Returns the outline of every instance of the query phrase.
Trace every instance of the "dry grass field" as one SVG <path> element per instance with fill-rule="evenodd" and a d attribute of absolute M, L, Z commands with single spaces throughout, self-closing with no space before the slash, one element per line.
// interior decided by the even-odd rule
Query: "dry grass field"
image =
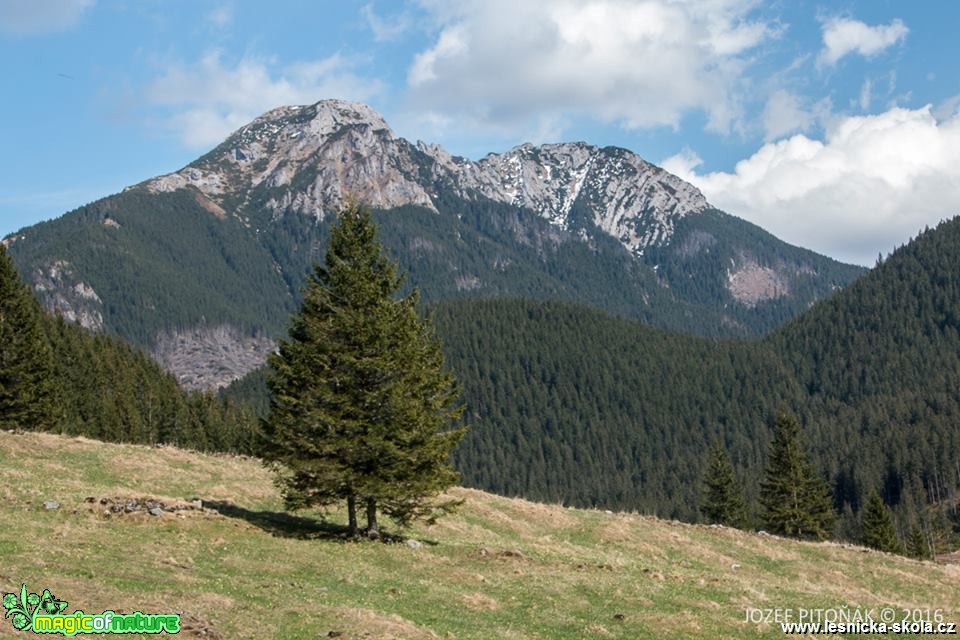
<path fill-rule="evenodd" d="M 904 609 L 939 610 L 948 621 L 960 618 L 960 567 L 923 563 L 845 545 L 796 542 L 758 534 L 665 521 L 645 516 L 570 509 L 460 489 L 450 492 L 466 502 L 461 511 L 431 527 L 415 527 L 390 543 L 345 541 L 340 513 L 285 514 L 269 473 L 256 459 L 199 454 L 175 449 L 113 444 L 51 435 L 1 433 L 0 438 L 0 590 L 47 589 L 70 603 L 67 612 L 181 612 L 184 637 L 225 638 L 701 638 L 782 638 L 779 625 L 747 620 L 746 609 Z M 24 637 L 0 619 L 0 637 Z M 163 502 L 163 515 L 149 515 L 144 506 Z M 51 499 L 59 508 L 44 508 Z"/>

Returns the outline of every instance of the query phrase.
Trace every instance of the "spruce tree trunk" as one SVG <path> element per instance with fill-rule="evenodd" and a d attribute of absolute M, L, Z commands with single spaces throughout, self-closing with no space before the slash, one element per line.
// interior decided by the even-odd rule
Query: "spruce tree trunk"
<path fill-rule="evenodd" d="M 356 504 L 356 497 L 352 494 L 347 497 L 348 517 L 348 534 L 352 537 L 356 537 L 358 534 L 357 511 Z"/>
<path fill-rule="evenodd" d="M 367 498 L 367 534 L 369 538 L 374 539 L 379 538 L 379 531 L 376 512 L 376 498 Z"/>

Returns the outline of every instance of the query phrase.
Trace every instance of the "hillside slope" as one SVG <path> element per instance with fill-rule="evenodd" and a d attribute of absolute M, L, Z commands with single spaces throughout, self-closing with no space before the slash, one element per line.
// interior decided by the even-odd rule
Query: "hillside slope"
<path fill-rule="evenodd" d="M 716 438 L 726 445 L 746 485 L 748 497 L 754 497 L 766 462 L 772 418 L 784 405 L 799 415 L 805 426 L 804 440 L 820 470 L 834 489 L 837 510 L 849 509 L 849 522 L 874 487 L 900 512 L 904 535 L 918 521 L 922 504 L 955 500 L 960 493 L 960 403 L 954 391 L 960 384 L 960 218 L 922 236 L 850 288 L 835 295 L 768 338 L 755 341 L 715 341 L 656 329 L 579 305 L 525 300 L 464 300 L 436 305 L 435 318 L 449 364 L 463 387 L 470 430 L 454 457 L 466 485 L 498 493 L 577 506 L 641 511 L 696 521 L 706 452 Z M 229 394 L 267 408 L 267 394 L 263 376 L 257 373 L 230 388 Z"/>
<path fill-rule="evenodd" d="M 88 326 L 117 334 L 152 351 L 187 384 L 218 386 L 247 372 L 270 351 L 269 338 L 281 335 L 312 261 L 321 258 L 330 225 L 343 199 L 351 194 L 378 211 L 383 241 L 428 300 L 510 296 L 576 301 L 665 328 L 711 336 L 763 335 L 865 271 L 787 244 L 749 223 L 713 209 L 696 188 L 623 148 L 601 148 L 582 142 L 519 147 L 475 161 L 453 156 L 436 145 L 415 144 L 394 135 L 382 117 L 365 105 L 331 100 L 303 107 L 287 107 L 268 112 L 183 169 L 144 182 L 4 239 L 20 268 L 48 306 Z"/>
<path fill-rule="evenodd" d="M 195 454 L 177 449 L 109 444 L 42 434 L 13 434 L 0 432 L 0 492 L 0 552 L 3 558 L 0 592 L 47 588 L 69 603 L 68 611 L 183 612 L 183 637 L 370 638 L 597 638 L 783 637 L 779 625 L 750 622 L 745 609 L 840 609 L 878 612 L 885 607 L 939 611 L 948 622 L 960 617 L 959 567 L 934 565 L 842 545 L 803 543 L 727 529 L 688 525 L 633 515 L 575 510 L 457 489 L 452 494 L 466 500 L 463 511 L 430 528 L 415 528 L 408 537 L 423 542 L 419 549 L 405 544 L 347 543 L 338 538 L 337 513 L 327 526 L 279 513 L 280 501 L 263 466 L 255 459 Z M 124 501 L 148 499 L 191 507 L 198 497 L 204 506 L 152 516 L 143 512 L 123 513 Z M 1 621 L 0 634 L 16 637 L 7 621 Z M 60 508 L 46 511 L 41 503 L 56 499 Z"/>
<path fill-rule="evenodd" d="M 685 518 L 695 517 L 704 452 L 715 437 L 724 442 L 751 488 L 755 487 L 765 463 L 771 417 L 784 404 L 800 415 L 805 425 L 805 438 L 819 466 L 834 487 L 836 508 L 857 510 L 872 489 L 878 489 L 890 505 L 913 511 L 926 502 L 955 502 L 960 492 L 960 402 L 955 391 L 960 385 L 960 217 L 921 234 L 861 279 L 762 340 L 714 342 L 658 331 L 588 309 L 564 305 L 509 301 L 480 301 L 441 306 L 436 315 L 451 365 L 463 382 L 473 429 L 458 452 L 458 462 L 469 485 L 504 493 L 588 506 L 638 508 Z"/>

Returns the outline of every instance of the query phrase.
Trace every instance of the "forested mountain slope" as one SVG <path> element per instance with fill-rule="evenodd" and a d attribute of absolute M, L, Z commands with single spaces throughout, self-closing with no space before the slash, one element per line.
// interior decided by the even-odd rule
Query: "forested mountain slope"
<path fill-rule="evenodd" d="M 377 209 L 382 239 L 428 302 L 464 298 L 521 297 L 579 302 L 657 326 L 707 336 L 762 335 L 865 271 L 786 244 L 747 222 L 713 209 L 697 189 L 624 149 L 577 143 L 519 147 L 475 162 L 452 156 L 436 145 L 414 144 L 393 135 L 383 118 L 364 105 L 334 100 L 271 111 L 233 134 L 218 147 L 178 172 L 155 178 L 8 237 L 4 242 L 45 304 L 88 327 L 118 335 L 152 352 L 187 385 L 216 387 L 248 371 L 272 349 L 270 339 L 282 334 L 312 261 L 320 259 L 331 222 L 345 197 L 352 195 Z"/>
<path fill-rule="evenodd" d="M 955 496 L 960 480 L 960 303 L 960 218 L 955 218 L 921 234 L 853 285 L 782 328 L 765 341 L 790 367 L 808 405 L 812 432 L 817 434 L 832 472 L 845 479 L 846 490 L 863 497 L 864 488 L 880 481 L 888 501 L 896 504 L 921 487 L 932 500 Z"/>
<path fill-rule="evenodd" d="M 955 499 L 960 477 L 960 396 L 960 218 L 921 235 L 847 290 L 840 292 L 765 339 L 716 341 L 655 329 L 593 309 L 564 303 L 523 300 L 471 300 L 441 303 L 434 311 L 449 363 L 463 385 L 470 431 L 455 456 L 466 485 L 539 500 L 608 508 L 635 509 L 683 518 L 696 518 L 706 451 L 716 437 L 726 445 L 752 496 L 766 459 L 771 419 L 782 406 L 792 409 L 804 422 L 804 436 L 821 470 L 833 484 L 837 509 L 856 511 L 869 491 L 876 487 L 890 504 L 915 513 L 925 502 Z M 263 399 L 262 376 L 253 376 L 229 389 L 233 396 Z"/>
<path fill-rule="evenodd" d="M 717 436 L 729 447 L 737 467 L 755 484 L 764 463 L 770 418 L 783 405 L 802 416 L 808 441 L 823 472 L 834 483 L 837 506 L 857 509 L 871 488 L 879 488 L 890 504 L 955 498 L 960 479 L 960 396 L 960 218 L 922 234 L 853 286 L 822 302 L 763 341 L 710 342 L 649 329 L 582 308 L 526 302 L 476 302 L 440 307 L 437 316 L 453 368 L 462 376 L 475 429 L 460 450 L 458 461 L 469 483 L 501 492 L 590 505 L 644 508 L 687 518 L 694 515 L 706 447 Z"/>
<path fill-rule="evenodd" d="M 11 430 L 47 430 L 70 434 L 80 434 L 117 442 L 164 443 L 204 450 L 251 452 L 260 428 L 252 410 L 203 392 L 187 392 L 147 354 L 118 338 L 95 333 L 44 311 L 21 280 L 4 248 L 0 245 L 0 427 Z"/>

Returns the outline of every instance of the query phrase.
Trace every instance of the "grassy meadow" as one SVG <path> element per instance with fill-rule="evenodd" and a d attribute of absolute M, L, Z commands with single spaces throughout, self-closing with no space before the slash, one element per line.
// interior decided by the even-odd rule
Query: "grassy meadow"
<path fill-rule="evenodd" d="M 257 459 L 195 453 L 176 449 L 114 444 L 45 434 L 0 433 L 0 591 L 49 590 L 70 604 L 66 612 L 182 612 L 183 637 L 224 638 L 635 638 L 782 638 L 779 626 L 746 620 L 746 608 L 940 609 L 948 621 L 960 619 L 960 567 L 921 562 L 834 543 L 805 543 L 727 529 L 665 521 L 647 516 L 569 509 L 456 488 L 451 494 L 466 501 L 460 512 L 429 527 L 418 525 L 390 543 L 349 541 L 343 538 L 342 513 L 285 514 L 271 475 Z M 157 516 L 141 511 L 113 513 L 112 507 L 146 499 L 183 508 Z M 24 637 L 0 619 L 0 637 Z M 44 508 L 53 499 L 60 508 Z"/>

